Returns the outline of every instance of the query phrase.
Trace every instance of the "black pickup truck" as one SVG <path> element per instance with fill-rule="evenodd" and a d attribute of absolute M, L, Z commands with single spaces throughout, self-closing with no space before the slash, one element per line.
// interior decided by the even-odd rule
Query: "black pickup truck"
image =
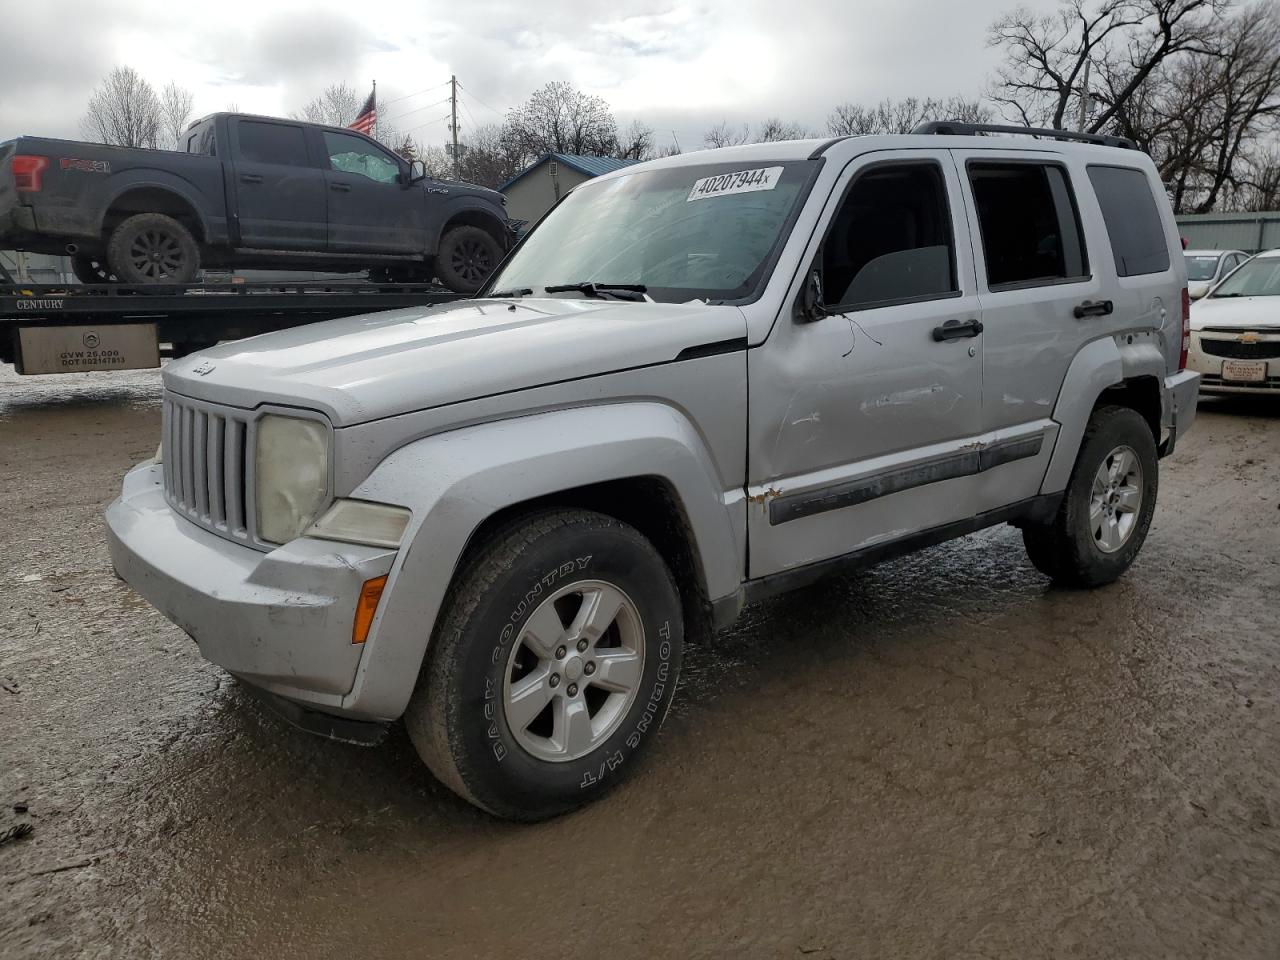
<path fill-rule="evenodd" d="M 474 293 L 513 242 L 501 195 L 490 189 L 427 177 L 420 163 L 411 163 L 354 130 L 258 116 L 219 113 L 191 125 L 178 152 L 128 148 L 28 136 L 0 143 L 0 248 L 71 256 L 77 276 L 85 283 L 189 283 L 202 267 L 273 268 L 354 272 L 369 270 L 373 279 L 400 283 L 438 279 L 455 292 Z"/>

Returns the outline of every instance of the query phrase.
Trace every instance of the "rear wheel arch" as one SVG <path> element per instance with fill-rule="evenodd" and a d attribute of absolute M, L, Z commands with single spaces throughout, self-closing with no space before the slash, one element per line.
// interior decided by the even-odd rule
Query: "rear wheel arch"
<path fill-rule="evenodd" d="M 207 227 L 195 204 L 177 191 L 167 187 L 151 185 L 139 185 L 126 188 L 112 198 L 103 214 L 100 226 L 100 232 L 104 245 L 118 226 L 130 217 L 140 213 L 158 213 L 170 216 L 188 230 L 198 244 L 208 243 Z"/>
<path fill-rule="evenodd" d="M 1141 415 L 1151 430 L 1154 442 L 1159 445 L 1161 432 L 1162 399 L 1159 379 L 1152 375 L 1130 377 L 1102 391 L 1093 405 L 1095 411 L 1105 406 L 1113 406 L 1129 408 Z"/>

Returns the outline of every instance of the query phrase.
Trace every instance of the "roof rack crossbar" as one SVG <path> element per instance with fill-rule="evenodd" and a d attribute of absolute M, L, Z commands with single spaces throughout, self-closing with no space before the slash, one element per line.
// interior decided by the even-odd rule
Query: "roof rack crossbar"
<path fill-rule="evenodd" d="M 1015 134 L 1069 141 L 1075 141 L 1127 149 L 1138 149 L 1136 144 L 1131 138 L 1079 132 L 1060 129 L 1010 125 L 1002 125 L 956 121 L 932 121 L 917 126 L 912 133 L 960 136 L 973 136 L 985 134 Z"/>

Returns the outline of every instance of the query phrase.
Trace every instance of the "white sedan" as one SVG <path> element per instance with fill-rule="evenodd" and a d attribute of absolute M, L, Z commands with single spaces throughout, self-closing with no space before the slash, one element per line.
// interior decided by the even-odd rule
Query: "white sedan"
<path fill-rule="evenodd" d="M 1258 255 L 1240 267 L 1193 305 L 1191 315 L 1191 341 L 1188 356 L 1188 368 L 1201 373 L 1201 393 L 1253 393 L 1280 396 L 1280 250 L 1272 250 Z"/>
<path fill-rule="evenodd" d="M 1249 254 L 1238 250 L 1186 250 L 1184 255 L 1188 276 L 1188 289 L 1192 299 L 1197 300 L 1205 296 L 1214 285 L 1229 274 L 1237 267 L 1249 259 Z"/>

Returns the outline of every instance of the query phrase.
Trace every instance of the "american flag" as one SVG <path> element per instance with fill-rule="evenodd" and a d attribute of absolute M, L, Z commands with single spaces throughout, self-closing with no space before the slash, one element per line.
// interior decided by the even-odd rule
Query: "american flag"
<path fill-rule="evenodd" d="M 367 135 L 372 135 L 377 119 L 376 96 L 376 89 L 371 93 L 355 119 L 348 127 Z"/>

